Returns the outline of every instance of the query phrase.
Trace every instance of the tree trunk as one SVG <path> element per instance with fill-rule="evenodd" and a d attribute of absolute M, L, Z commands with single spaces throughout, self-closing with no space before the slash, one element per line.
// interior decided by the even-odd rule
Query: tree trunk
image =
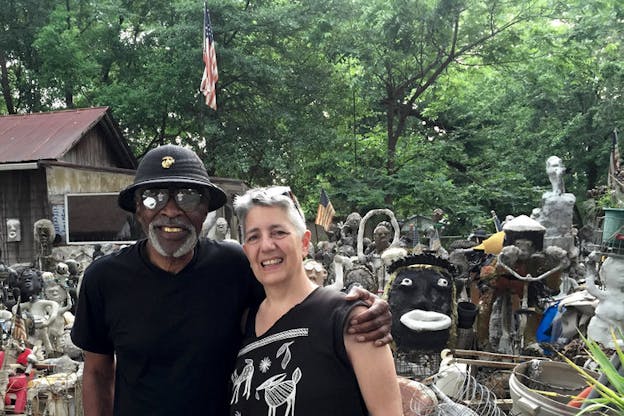
<path fill-rule="evenodd" d="M 7 68 L 6 59 L 3 52 L 0 50 L 0 83 L 2 90 L 2 94 L 9 114 L 14 114 L 16 113 L 12 99 L 11 91 L 8 76 L 8 72 Z"/>
<path fill-rule="evenodd" d="M 387 114 L 387 139 L 386 172 L 389 177 L 395 173 L 395 166 L 396 148 L 398 137 L 394 130 L 394 116 L 395 110 L 391 103 L 388 109 Z M 393 202 L 393 197 L 390 193 L 386 193 L 384 197 L 384 202 L 386 206 L 391 207 Z"/>

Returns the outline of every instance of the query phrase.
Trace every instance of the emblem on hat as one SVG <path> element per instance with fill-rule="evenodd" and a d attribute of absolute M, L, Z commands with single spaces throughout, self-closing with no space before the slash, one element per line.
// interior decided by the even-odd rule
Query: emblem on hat
<path fill-rule="evenodd" d="M 175 159 L 171 156 L 166 156 L 162 158 L 162 161 L 161 166 L 165 169 L 169 169 L 175 163 Z"/>

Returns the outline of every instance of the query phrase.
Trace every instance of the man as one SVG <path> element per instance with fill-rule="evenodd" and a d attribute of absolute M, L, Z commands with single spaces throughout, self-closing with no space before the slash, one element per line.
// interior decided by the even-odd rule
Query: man
<path fill-rule="evenodd" d="M 139 165 L 133 184 L 121 191 L 118 198 L 119 207 L 136 214 L 147 238 L 114 254 L 98 258 L 85 270 L 71 340 L 84 351 L 83 400 L 85 415 L 225 415 L 228 407 L 228 381 L 241 340 L 241 319 L 247 308 L 260 302 L 264 295 L 252 272 L 240 245 L 230 242 L 199 239 L 198 235 L 208 212 L 216 210 L 226 202 L 226 194 L 210 181 L 202 162 L 194 152 L 179 146 L 165 145 L 149 151 Z M 389 342 L 390 317 L 386 305 L 377 303 L 355 319 L 359 324 L 350 329 L 358 332 L 374 330 L 358 337 L 362 341 L 376 339 L 377 345 Z"/>

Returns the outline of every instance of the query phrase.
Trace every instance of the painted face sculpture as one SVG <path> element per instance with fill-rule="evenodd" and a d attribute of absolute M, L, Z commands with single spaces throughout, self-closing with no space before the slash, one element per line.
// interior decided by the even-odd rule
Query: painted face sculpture
<path fill-rule="evenodd" d="M 16 281 L 9 282 L 9 285 L 14 288 L 19 288 L 22 303 L 30 299 L 37 296 L 41 290 L 43 285 L 43 280 L 41 276 L 41 272 L 39 270 L 32 268 L 24 268 L 16 277 Z"/>
<path fill-rule="evenodd" d="M 375 229 L 373 234 L 375 251 L 380 253 L 384 250 L 390 246 L 390 239 L 391 233 L 390 229 L 386 224 L 380 223 Z"/>
<path fill-rule="evenodd" d="M 392 335 L 396 342 L 397 347 L 400 351 L 421 350 L 442 350 L 448 341 L 451 324 L 453 275 L 453 266 L 447 261 L 428 254 L 422 254 L 404 258 L 395 262 L 387 268 L 394 277 L 388 296 L 388 300 L 392 314 Z"/>

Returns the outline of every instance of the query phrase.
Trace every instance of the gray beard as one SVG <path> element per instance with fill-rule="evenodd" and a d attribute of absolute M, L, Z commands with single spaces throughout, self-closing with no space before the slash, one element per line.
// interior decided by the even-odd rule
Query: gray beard
<path fill-rule="evenodd" d="M 170 257 L 179 258 L 185 255 L 193 250 L 197 242 L 197 234 L 194 228 L 190 228 L 190 233 L 187 238 L 179 248 L 175 252 L 171 253 L 168 252 L 163 248 L 158 240 L 155 230 L 155 228 L 150 222 L 148 234 L 148 238 L 151 244 L 156 251 L 161 255 L 165 257 Z"/>

